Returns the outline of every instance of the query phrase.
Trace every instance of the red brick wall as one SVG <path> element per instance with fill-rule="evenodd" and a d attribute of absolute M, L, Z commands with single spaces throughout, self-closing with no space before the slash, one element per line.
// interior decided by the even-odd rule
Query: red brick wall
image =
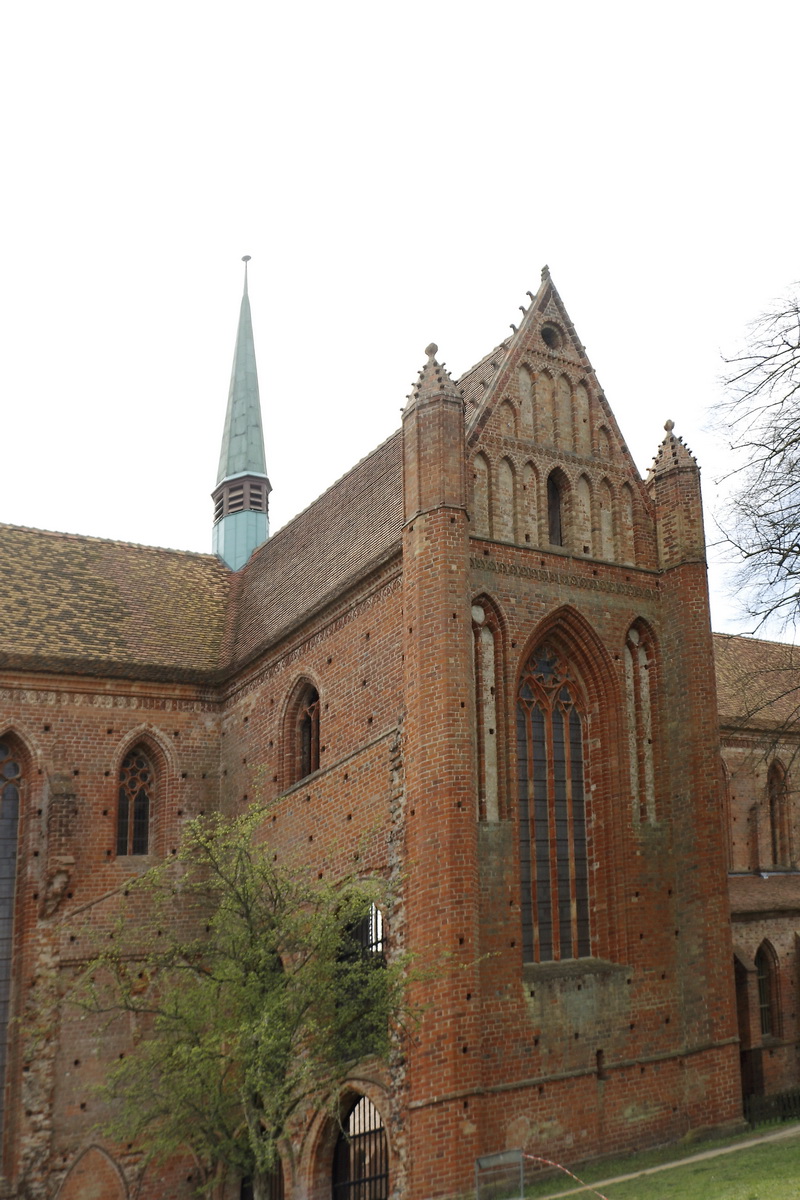
<path fill-rule="evenodd" d="M 5 677 L 0 726 L 13 728 L 27 751 L 15 952 L 15 1012 L 38 1012 L 44 1032 L 37 1043 L 21 1037 L 9 1073 L 10 1173 L 27 1177 L 34 1195 L 52 1194 L 87 1145 L 97 1112 L 90 1085 L 132 1034 L 123 1024 L 102 1034 L 57 1005 L 63 984 L 89 952 L 82 930 L 87 921 L 101 931 L 126 907 L 124 880 L 147 863 L 115 859 L 116 778 L 125 749 L 145 739 L 160 774 L 153 828 L 153 860 L 173 853 L 186 818 L 217 805 L 232 812 L 255 800 L 268 805 L 264 832 L 279 860 L 318 878 L 379 873 L 398 890 L 388 921 L 390 942 L 416 955 L 421 1023 L 396 1063 L 366 1065 L 358 1087 L 372 1096 L 386 1122 L 395 1192 L 417 1200 L 469 1190 L 476 1156 L 512 1146 L 571 1160 L 667 1140 L 696 1127 L 736 1121 L 740 1105 L 715 694 L 696 472 L 682 470 L 661 477 L 648 495 L 636 478 L 594 380 L 589 380 L 590 454 L 581 466 L 577 425 L 568 448 L 562 410 L 556 448 L 521 446 L 516 377 L 497 383 L 508 407 L 475 438 L 494 472 L 502 456 L 523 472 L 527 454 L 541 477 L 558 461 L 571 489 L 584 473 L 590 486 L 591 546 L 601 525 L 596 499 L 605 478 L 614 488 L 615 554 L 605 557 L 547 545 L 518 540 L 520 491 L 492 488 L 489 515 L 510 538 L 474 537 L 465 469 L 464 412 L 446 381 L 411 405 L 405 415 L 405 524 L 400 557 L 297 627 L 218 691 L 98 680 Z M 514 716 L 517 680 L 528 655 L 546 637 L 570 660 L 584 698 L 592 958 L 560 963 L 522 962 Z M 476 719 L 471 604 L 486 596 L 496 614 L 499 820 L 478 820 Z M 644 816 L 631 797 L 624 657 L 626 634 L 636 620 L 652 632 L 654 816 Z M 333 1123 L 312 1113 L 285 1148 L 287 1180 L 317 1200 L 328 1194 Z M 320 768 L 304 780 L 291 779 L 286 709 L 300 680 L 313 684 L 320 697 Z M 164 1178 L 148 1171 L 140 1188 L 141 1200 L 189 1192 L 177 1166 Z M 632 488 L 635 562 L 624 562 L 630 540 L 619 501 L 626 482 Z M 107 1147 L 131 1181 L 138 1171 L 135 1147 Z M 598 465 L 601 429 L 608 434 L 608 461 Z M 53 891 L 59 869 L 69 873 L 62 896 Z"/>

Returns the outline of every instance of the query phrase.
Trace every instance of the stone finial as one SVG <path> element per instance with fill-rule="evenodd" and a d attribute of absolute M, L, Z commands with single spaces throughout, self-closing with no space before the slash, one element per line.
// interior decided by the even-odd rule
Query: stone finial
<path fill-rule="evenodd" d="M 438 347 L 436 343 L 431 342 L 425 349 L 425 354 L 427 355 L 428 363 L 435 363 L 435 356 L 438 351 Z"/>
<path fill-rule="evenodd" d="M 546 263 L 541 270 L 541 276 L 542 282 L 546 282 L 550 280 L 550 271 L 549 267 Z"/>
<path fill-rule="evenodd" d="M 674 428 L 674 420 L 669 419 L 664 423 L 664 428 L 667 433 L 671 433 Z"/>

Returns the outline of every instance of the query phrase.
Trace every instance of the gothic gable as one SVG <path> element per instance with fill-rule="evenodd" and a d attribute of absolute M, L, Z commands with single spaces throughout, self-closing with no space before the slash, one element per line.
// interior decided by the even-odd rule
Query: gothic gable
<path fill-rule="evenodd" d="M 556 546 L 582 556 L 633 565 L 653 566 L 655 551 L 652 504 L 573 325 L 545 267 L 541 287 L 511 336 L 462 377 L 458 385 L 464 401 L 472 493 L 473 532 L 493 539 L 543 549 Z"/>

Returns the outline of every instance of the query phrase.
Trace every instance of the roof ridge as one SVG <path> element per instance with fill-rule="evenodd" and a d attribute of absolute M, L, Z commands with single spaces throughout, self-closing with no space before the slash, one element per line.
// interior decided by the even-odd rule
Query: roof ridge
<path fill-rule="evenodd" d="M 380 443 L 354 463 L 351 467 L 335 480 L 323 491 L 270 536 L 269 540 L 256 548 L 247 565 L 258 558 L 268 547 L 284 537 L 296 521 L 307 514 L 315 505 L 321 501 L 335 488 L 351 475 L 354 471 L 401 434 L 402 430 L 398 428 Z"/>
<path fill-rule="evenodd" d="M 800 649 L 800 643 L 794 642 L 785 642 L 774 639 L 759 637 L 751 634 L 743 633 L 733 633 L 712 631 L 712 637 L 727 640 L 740 640 L 759 644 L 779 646 L 785 649 Z"/>
<path fill-rule="evenodd" d="M 4 522 L 0 522 L 0 529 L 14 530 L 26 533 L 43 534 L 49 537 L 97 543 L 102 543 L 108 545 L 150 550 L 160 553 L 206 559 L 219 562 L 217 556 L 209 552 L 202 552 L 135 542 L 93 535 L 18 525 Z"/>
<path fill-rule="evenodd" d="M 455 381 L 458 386 L 466 377 L 491 360 L 492 356 L 499 350 L 506 352 L 512 338 L 507 338 L 502 341 L 492 349 L 473 365 L 465 370 L 461 374 Z"/>

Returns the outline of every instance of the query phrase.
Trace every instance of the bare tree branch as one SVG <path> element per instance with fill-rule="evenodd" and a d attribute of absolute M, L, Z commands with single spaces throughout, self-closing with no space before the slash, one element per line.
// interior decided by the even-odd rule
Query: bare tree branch
<path fill-rule="evenodd" d="M 723 380 L 728 397 L 716 412 L 715 424 L 723 436 L 734 459 L 726 477 L 733 485 L 721 522 L 723 533 L 743 560 L 736 579 L 743 606 L 758 628 L 772 618 L 785 627 L 800 619 L 800 283 L 784 298 L 750 325 L 746 346 L 738 355 L 724 359 L 727 369 Z"/>

